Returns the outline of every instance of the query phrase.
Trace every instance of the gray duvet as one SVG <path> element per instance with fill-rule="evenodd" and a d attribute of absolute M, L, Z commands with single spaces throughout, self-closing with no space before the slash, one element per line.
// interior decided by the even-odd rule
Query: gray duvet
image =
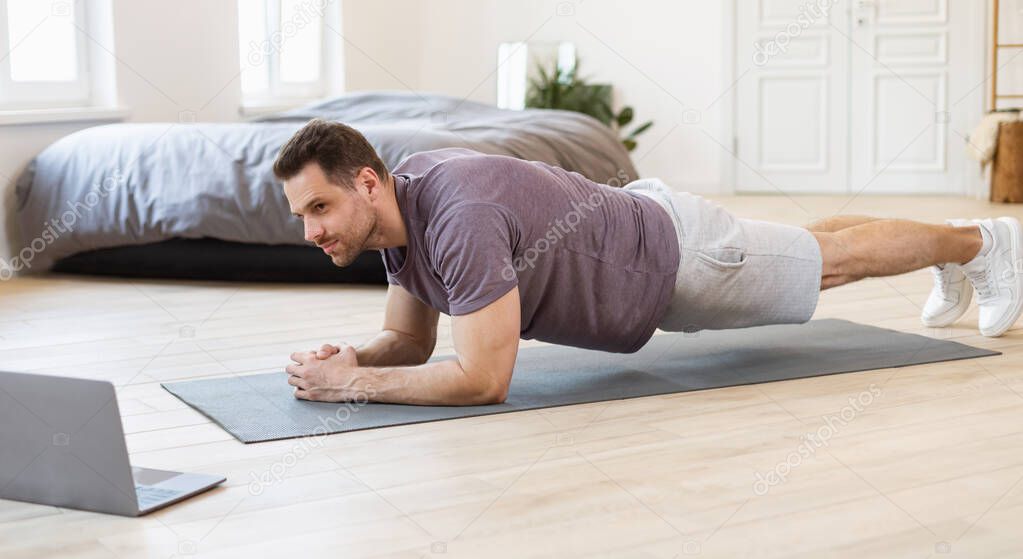
<path fill-rule="evenodd" d="M 17 182 L 17 215 L 26 266 L 36 271 L 47 269 L 58 259 L 87 250 L 151 243 L 174 238 L 209 238 L 260 244 L 304 244 L 301 223 L 291 217 L 286 198 L 271 172 L 272 161 L 281 145 L 308 120 L 318 117 L 345 122 L 362 131 L 391 169 L 411 153 L 446 147 L 464 147 L 483 152 L 546 162 L 580 173 L 597 182 L 624 182 L 638 177 L 626 151 L 608 128 L 592 118 L 573 112 L 542 110 L 510 111 L 445 96 L 389 92 L 373 92 L 348 95 L 246 123 L 170 123 L 116 124 L 89 128 L 56 141 L 33 160 Z"/>

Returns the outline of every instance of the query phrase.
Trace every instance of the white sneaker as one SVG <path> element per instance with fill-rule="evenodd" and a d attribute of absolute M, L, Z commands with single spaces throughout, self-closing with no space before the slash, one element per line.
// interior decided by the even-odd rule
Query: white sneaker
<path fill-rule="evenodd" d="M 921 313 L 921 320 L 924 326 L 933 328 L 949 326 L 964 315 L 969 307 L 973 292 L 972 286 L 958 264 L 954 263 L 949 263 L 941 265 L 931 266 L 931 270 L 934 277 L 934 285 Z M 964 226 L 970 224 L 967 219 L 946 220 L 947 224 L 955 226 Z"/>
<path fill-rule="evenodd" d="M 969 262 L 960 266 L 976 292 L 979 309 L 978 323 L 981 334 L 996 338 L 1012 327 L 1023 311 L 1023 268 L 1018 268 L 1023 262 L 1023 229 L 1017 219 L 1010 217 L 1002 217 L 997 219 L 972 220 L 975 224 L 987 230 L 991 236 L 991 246 L 985 255 L 979 255 Z"/>

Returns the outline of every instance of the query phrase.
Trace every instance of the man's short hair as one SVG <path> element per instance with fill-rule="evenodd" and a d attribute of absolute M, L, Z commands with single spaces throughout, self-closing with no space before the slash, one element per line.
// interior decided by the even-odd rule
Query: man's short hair
<path fill-rule="evenodd" d="M 354 178 L 364 167 L 370 167 L 383 179 L 389 175 L 386 167 L 372 146 L 360 132 L 344 124 L 317 118 L 310 121 L 292 136 L 280 150 L 273 165 L 273 172 L 279 180 L 287 180 L 295 176 L 310 162 L 316 162 L 329 180 L 333 183 L 354 189 Z"/>

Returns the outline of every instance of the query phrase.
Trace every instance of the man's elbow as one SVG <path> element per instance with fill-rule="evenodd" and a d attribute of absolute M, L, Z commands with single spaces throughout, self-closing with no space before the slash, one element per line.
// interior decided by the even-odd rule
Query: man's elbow
<path fill-rule="evenodd" d="M 423 364 L 427 363 L 432 356 L 435 348 L 436 338 L 432 341 L 425 345 L 420 346 L 420 352 L 417 364 Z"/>
<path fill-rule="evenodd" d="M 491 380 L 491 382 L 479 383 L 472 392 L 468 405 L 487 405 L 500 404 L 505 402 L 508 395 L 510 381 Z"/>
<path fill-rule="evenodd" d="M 484 394 L 485 404 L 501 404 L 506 401 L 508 394 L 508 384 L 503 385 L 489 390 Z"/>

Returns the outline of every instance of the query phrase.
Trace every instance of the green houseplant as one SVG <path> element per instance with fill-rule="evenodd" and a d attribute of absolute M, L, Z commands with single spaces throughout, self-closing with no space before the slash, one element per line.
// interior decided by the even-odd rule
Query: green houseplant
<path fill-rule="evenodd" d="M 653 125 L 652 121 L 645 122 L 626 133 L 625 128 L 634 120 L 634 108 L 626 106 L 616 113 L 612 108 L 612 86 L 607 84 L 591 84 L 578 77 L 578 62 L 572 70 L 564 71 L 556 65 L 549 71 L 545 70 L 542 65 L 537 64 L 537 77 L 529 79 L 525 105 L 531 108 L 541 108 L 567 110 L 583 113 L 591 116 L 610 127 L 618 133 L 624 146 L 631 152 L 636 148 L 638 136 L 646 131 Z"/>

